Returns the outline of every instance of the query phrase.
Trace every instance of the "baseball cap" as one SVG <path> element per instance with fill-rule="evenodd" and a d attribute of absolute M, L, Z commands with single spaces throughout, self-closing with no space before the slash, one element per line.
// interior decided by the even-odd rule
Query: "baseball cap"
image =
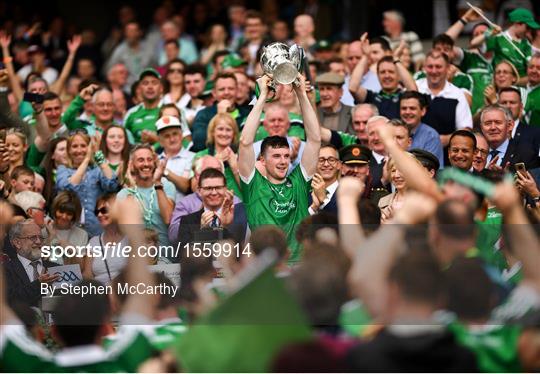
<path fill-rule="evenodd" d="M 234 68 L 240 67 L 244 65 L 247 65 L 247 62 L 241 58 L 238 54 L 234 53 L 233 53 L 226 55 L 222 61 L 221 66 L 223 69 Z"/>
<path fill-rule="evenodd" d="M 322 51 L 331 50 L 331 46 L 332 47 L 329 41 L 324 39 L 317 42 L 314 47 L 315 51 Z"/>
<path fill-rule="evenodd" d="M 531 28 L 536 29 L 540 29 L 540 24 L 537 23 L 534 18 L 533 14 L 528 10 L 524 8 L 518 8 L 509 13 L 509 18 L 510 22 L 517 22 L 524 23 Z"/>
<path fill-rule="evenodd" d="M 139 77 L 139 81 L 143 79 L 146 76 L 151 75 L 157 78 L 157 79 L 161 79 L 162 78 L 158 71 L 152 68 L 146 68 L 140 73 Z"/>
<path fill-rule="evenodd" d="M 27 51 L 29 54 L 38 53 L 42 53 L 44 52 L 41 46 L 37 45 L 32 45 L 28 47 Z"/>
<path fill-rule="evenodd" d="M 324 84 L 331 85 L 342 86 L 344 82 L 344 77 L 339 74 L 331 72 L 327 72 L 317 76 L 316 81 L 317 84 Z"/>
<path fill-rule="evenodd" d="M 171 116 L 162 116 L 156 123 L 157 132 L 161 132 L 160 131 L 168 128 L 177 127 L 181 128 L 181 123 L 177 117 Z"/>
<path fill-rule="evenodd" d="M 207 80 L 209 81 L 206 81 L 204 89 L 198 97 L 200 99 L 206 98 L 207 97 L 211 95 L 214 87 L 214 81 Z"/>
<path fill-rule="evenodd" d="M 372 157 L 371 151 L 365 146 L 358 144 L 353 144 L 342 148 L 339 152 L 340 160 L 345 164 L 365 164 L 369 163 Z"/>

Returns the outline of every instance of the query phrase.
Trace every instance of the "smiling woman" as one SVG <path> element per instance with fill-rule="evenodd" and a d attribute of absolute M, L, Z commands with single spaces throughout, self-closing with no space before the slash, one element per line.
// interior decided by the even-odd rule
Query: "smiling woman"
<path fill-rule="evenodd" d="M 116 175 L 111 169 L 102 152 L 97 150 L 98 146 L 90 138 L 86 133 L 78 131 L 71 135 L 68 139 L 67 145 L 68 155 L 68 166 L 61 165 L 58 167 L 56 184 L 57 190 L 62 191 L 66 190 L 75 192 L 80 199 L 83 206 L 84 228 L 91 234 L 95 235 L 101 232 L 94 210 L 97 198 L 105 192 L 112 192 L 118 190 L 118 183 Z"/>
<path fill-rule="evenodd" d="M 239 132 L 236 120 L 226 113 L 218 113 L 210 120 L 207 132 L 207 148 L 197 153 L 194 158 L 194 162 L 201 157 L 208 155 L 214 156 L 224 163 L 225 167 L 225 175 L 227 183 L 227 188 L 233 191 L 236 196 L 241 196 L 240 192 L 239 183 L 237 159 L 238 157 L 236 152 L 238 145 L 238 136 Z"/>

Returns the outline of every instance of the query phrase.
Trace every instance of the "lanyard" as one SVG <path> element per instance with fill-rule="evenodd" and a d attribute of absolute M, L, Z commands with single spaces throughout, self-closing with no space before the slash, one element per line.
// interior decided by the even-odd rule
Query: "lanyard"
<path fill-rule="evenodd" d="M 137 200 L 141 206 L 143 212 L 143 216 L 144 222 L 147 227 L 152 225 L 152 211 L 154 202 L 157 194 L 153 187 L 151 192 L 148 206 L 145 205 L 143 196 L 142 195 L 137 187 L 133 188 L 129 188 L 128 193 L 132 194 Z"/>

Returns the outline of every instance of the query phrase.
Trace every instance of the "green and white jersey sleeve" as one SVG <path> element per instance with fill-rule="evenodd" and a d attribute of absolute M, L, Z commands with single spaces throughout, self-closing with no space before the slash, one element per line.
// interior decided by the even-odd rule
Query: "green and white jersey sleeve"
<path fill-rule="evenodd" d="M 530 90 L 528 93 L 526 102 L 525 107 L 525 117 L 528 124 L 535 126 L 540 127 L 540 84 Z"/>
<path fill-rule="evenodd" d="M 486 31 L 486 46 L 488 51 L 493 51 L 493 59 L 492 63 L 495 67 L 501 60 L 507 60 L 515 66 L 520 76 L 523 77 L 527 75 L 527 66 L 528 60 L 532 54 L 532 47 L 529 41 L 525 38 L 518 41 L 512 39 L 507 30 L 494 36 L 490 36 L 490 31 Z"/>

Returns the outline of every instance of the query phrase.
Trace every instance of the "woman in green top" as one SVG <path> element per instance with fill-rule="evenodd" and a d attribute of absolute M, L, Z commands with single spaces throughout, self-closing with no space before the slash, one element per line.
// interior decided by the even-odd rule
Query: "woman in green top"
<path fill-rule="evenodd" d="M 114 124 L 108 127 L 104 132 L 102 136 L 102 140 L 100 144 L 100 148 L 104 155 L 112 170 L 115 171 L 118 176 L 120 185 L 123 185 L 129 159 L 130 149 L 130 145 L 128 141 L 127 130 L 122 126 Z"/>
<path fill-rule="evenodd" d="M 53 198 L 56 194 L 55 188 L 56 182 L 56 170 L 59 165 L 68 165 L 67 144 L 67 138 L 63 137 L 59 137 L 50 141 L 49 148 L 43 160 L 40 173 L 44 176 L 45 182 L 43 193 L 45 200 L 50 204 L 53 200 Z"/>
<path fill-rule="evenodd" d="M 208 155 L 214 156 L 219 160 L 223 162 L 225 167 L 225 175 L 227 183 L 227 188 L 234 191 L 235 195 L 240 196 L 238 165 L 238 157 L 236 152 L 238 145 L 238 136 L 239 132 L 236 120 L 226 113 L 218 113 L 210 120 L 207 132 L 207 148 L 195 154 L 194 161 L 203 156 Z"/>

